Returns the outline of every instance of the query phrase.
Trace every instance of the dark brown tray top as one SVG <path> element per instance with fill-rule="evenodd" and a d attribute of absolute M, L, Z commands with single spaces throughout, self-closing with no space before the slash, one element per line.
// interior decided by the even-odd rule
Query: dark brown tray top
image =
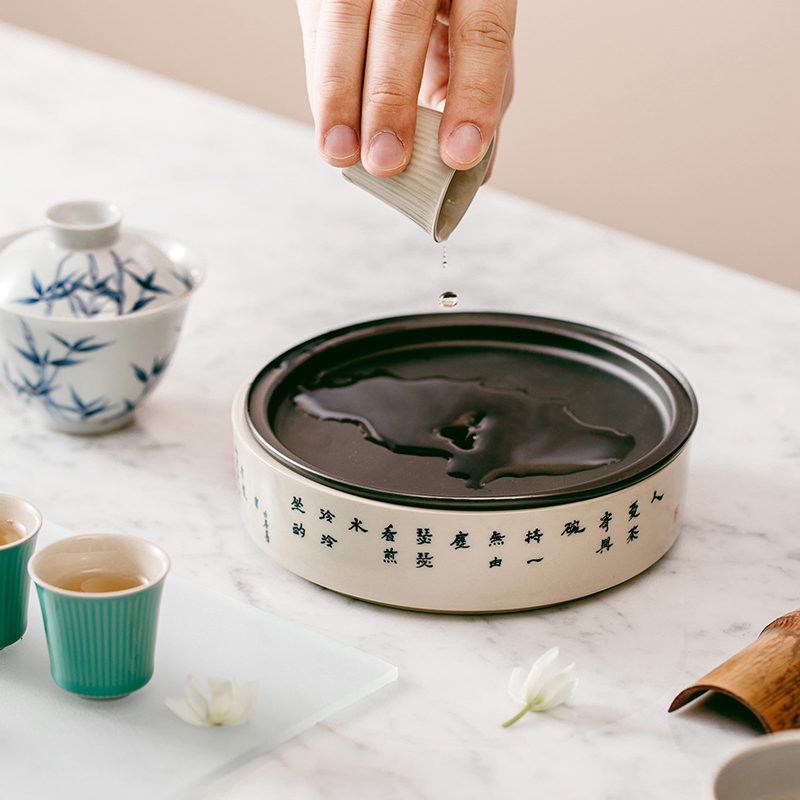
<path fill-rule="evenodd" d="M 268 453 L 292 469 L 316 481 L 365 497 L 437 507 L 512 508 L 571 502 L 611 492 L 646 478 L 680 453 L 694 427 L 698 409 L 689 384 L 672 367 L 623 338 L 593 328 L 552 319 L 493 313 L 445 313 L 404 317 L 350 326 L 301 344 L 267 365 L 253 382 L 248 400 L 248 421 L 255 436 Z"/>

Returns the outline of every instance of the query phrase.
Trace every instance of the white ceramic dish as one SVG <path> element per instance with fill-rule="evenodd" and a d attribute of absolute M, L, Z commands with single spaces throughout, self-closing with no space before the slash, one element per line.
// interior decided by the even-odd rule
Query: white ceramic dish
<path fill-rule="evenodd" d="M 238 392 L 232 409 L 241 510 L 249 533 L 275 561 L 309 580 L 348 595 L 392 606 L 440 612 L 481 613 L 526 609 L 570 600 L 609 588 L 645 570 L 666 553 L 678 535 L 688 470 L 688 442 L 696 421 L 696 401 L 689 385 L 674 369 L 621 338 L 584 326 L 532 317 L 481 313 L 415 316 L 356 325 L 309 341 L 276 358 Z M 388 390 L 400 412 L 413 414 L 406 388 L 427 390 L 430 377 L 447 375 L 456 394 L 481 377 L 479 392 L 533 403 L 534 429 L 574 432 L 596 449 L 595 437 L 621 448 L 615 457 L 591 466 L 570 467 L 562 447 L 545 443 L 545 455 L 526 472 L 517 465 L 508 471 L 483 469 L 484 482 L 465 480 L 470 463 L 447 475 L 447 467 L 486 448 L 488 423 L 438 425 L 442 452 L 400 452 L 375 442 L 382 435 L 361 410 L 322 420 L 308 411 L 310 394 L 322 402 L 332 401 L 328 390 L 356 385 L 377 375 L 400 377 Z"/>
<path fill-rule="evenodd" d="M 710 785 L 705 792 L 706 800 L 798 800 L 800 796 L 800 731 L 788 731 L 766 735 L 738 751 L 724 762 L 716 772 Z"/>
<path fill-rule="evenodd" d="M 81 275 L 75 269 L 68 273 L 41 255 L 40 231 L 25 231 L 0 239 L 0 357 L 5 382 L 19 398 L 35 407 L 46 426 L 69 433 L 84 434 L 104 433 L 127 425 L 140 405 L 161 380 L 174 352 L 190 298 L 205 277 L 200 258 L 182 243 L 166 235 L 133 229 L 125 234 L 151 270 L 134 280 L 126 273 L 126 282 L 135 284 L 135 301 L 130 292 L 100 291 L 101 287 L 117 286 L 108 275 L 101 276 L 103 261 L 98 250 L 76 252 L 75 262 L 94 264 L 91 279 L 94 290 L 82 291 Z M 36 294 L 35 287 L 43 288 L 47 270 L 55 270 L 47 285 L 52 287 L 71 274 L 70 292 Z M 170 291 L 144 290 L 142 285 L 164 287 L 169 281 Z M 109 258 L 109 270 L 119 257 L 115 252 Z M 63 260 L 60 246 L 52 251 Z"/>

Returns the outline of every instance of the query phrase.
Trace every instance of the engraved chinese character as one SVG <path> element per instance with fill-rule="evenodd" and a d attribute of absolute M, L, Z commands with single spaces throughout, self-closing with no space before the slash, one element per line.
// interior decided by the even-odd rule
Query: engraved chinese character
<path fill-rule="evenodd" d="M 332 546 L 339 540 L 337 540 L 331 536 L 326 534 L 321 537 L 321 544 L 325 545 L 330 548 L 334 547 Z"/>
<path fill-rule="evenodd" d="M 455 536 L 454 541 L 449 544 L 456 549 L 466 549 L 470 547 L 466 542 L 467 537 L 470 533 L 466 533 L 459 531 Z"/>
<path fill-rule="evenodd" d="M 500 545 L 504 544 L 505 535 L 497 531 L 493 531 L 490 538 L 489 546 Z"/>
<path fill-rule="evenodd" d="M 525 542 L 529 543 L 532 541 L 540 542 L 543 535 L 540 529 L 536 528 L 533 532 L 529 530 L 525 538 Z"/>
<path fill-rule="evenodd" d="M 389 548 L 384 550 L 384 562 L 397 564 L 396 557 L 398 551 L 393 548 Z"/>
<path fill-rule="evenodd" d="M 609 524 L 612 518 L 612 514 L 610 512 L 606 511 L 601 519 L 599 527 L 607 532 L 608 532 L 609 528 Z"/>
<path fill-rule="evenodd" d="M 254 505 L 257 510 L 259 507 L 259 499 L 256 495 L 256 497 L 254 497 Z"/>
<path fill-rule="evenodd" d="M 304 527 L 302 523 L 293 523 L 292 530 L 293 534 L 300 536 L 302 538 L 304 537 L 306 532 Z"/>
<path fill-rule="evenodd" d="M 381 535 L 382 538 L 387 541 L 395 541 L 395 537 L 397 532 L 390 523 L 383 531 Z"/>
<path fill-rule="evenodd" d="M 502 563 L 502 559 L 496 557 L 489 562 L 489 567 L 491 568 L 496 567 L 500 567 Z"/>
<path fill-rule="evenodd" d="M 529 559 L 526 563 L 530 564 L 531 563 L 535 562 L 539 562 L 543 561 L 543 557 L 541 557 L 539 558 Z"/>
<path fill-rule="evenodd" d="M 418 528 L 416 532 L 418 545 L 425 544 L 430 544 L 432 540 L 432 534 L 428 528 Z"/>
<path fill-rule="evenodd" d="M 577 519 L 566 523 L 562 532 L 561 535 L 565 535 L 570 536 L 577 533 L 581 533 L 586 529 L 580 527 L 580 523 Z"/>
<path fill-rule="evenodd" d="M 629 520 L 639 516 L 638 505 L 638 501 L 634 501 L 629 507 Z"/>
<path fill-rule="evenodd" d="M 663 493 L 659 495 L 656 490 L 655 492 L 654 490 L 653 497 L 651 500 L 651 504 L 656 501 L 662 501 L 664 496 L 664 494 Z"/>
<path fill-rule="evenodd" d="M 639 534 L 638 526 L 635 526 L 629 530 L 627 540 L 627 544 L 637 539 Z"/>
<path fill-rule="evenodd" d="M 609 550 L 613 545 L 609 537 L 602 539 L 600 548 L 595 553 L 601 553 Z"/>
<path fill-rule="evenodd" d="M 270 541 L 269 536 L 269 531 L 268 516 L 266 510 L 263 513 L 263 524 L 265 540 L 268 542 Z"/>
<path fill-rule="evenodd" d="M 427 552 L 420 552 L 417 554 L 416 565 L 417 568 L 432 568 L 432 558 L 434 557 Z"/>
<path fill-rule="evenodd" d="M 366 528 L 363 525 L 362 521 L 357 518 L 354 518 L 351 523 L 348 530 L 353 530 L 359 532 L 368 532 Z"/>
<path fill-rule="evenodd" d="M 303 506 L 302 498 L 294 496 L 291 503 L 291 511 L 297 511 L 301 513 L 305 513 Z"/>
<path fill-rule="evenodd" d="M 327 522 L 332 523 L 335 516 L 331 511 L 324 509 L 320 509 L 320 514 L 319 519 Z"/>

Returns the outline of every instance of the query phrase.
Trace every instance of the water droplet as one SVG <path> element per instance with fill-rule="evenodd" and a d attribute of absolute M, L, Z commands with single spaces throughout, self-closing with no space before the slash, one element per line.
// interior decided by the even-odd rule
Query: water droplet
<path fill-rule="evenodd" d="M 439 305 L 445 308 L 451 308 L 456 306 L 458 302 L 458 297 L 456 293 L 447 291 L 440 295 L 438 302 L 439 302 Z"/>

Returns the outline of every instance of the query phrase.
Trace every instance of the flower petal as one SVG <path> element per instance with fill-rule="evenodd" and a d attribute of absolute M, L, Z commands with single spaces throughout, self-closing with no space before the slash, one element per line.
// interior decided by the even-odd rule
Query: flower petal
<path fill-rule="evenodd" d="M 511 674 L 508 689 L 509 693 L 513 699 L 522 704 L 526 704 L 525 695 L 522 688 L 525 681 L 524 670 L 520 667 L 515 667 Z"/>
<path fill-rule="evenodd" d="M 509 683 L 509 694 L 522 705 L 522 710 L 503 725 L 507 727 L 515 722 L 528 711 L 539 712 L 550 710 L 564 702 L 574 691 L 578 682 L 573 676 L 574 664 L 561 669 L 557 664 L 559 648 L 551 648 L 536 661 L 527 676 L 523 679 L 523 671 L 518 667 L 513 670 Z"/>
<path fill-rule="evenodd" d="M 207 680 L 209 687 L 210 693 L 212 696 L 220 692 L 233 692 L 233 682 L 229 680 L 216 677 L 209 677 Z"/>
<path fill-rule="evenodd" d="M 525 698 L 525 702 L 529 702 L 538 695 L 544 683 L 556 672 L 555 665 L 559 652 L 559 648 L 555 647 L 547 651 L 535 662 L 528 675 L 524 683 L 522 688 Z"/>
<path fill-rule="evenodd" d="M 212 677 L 208 681 L 210 692 L 206 693 L 192 676 L 188 676 L 185 689 L 186 698 L 166 698 L 165 703 L 179 718 L 193 725 L 206 727 L 228 725 L 238 725 L 247 721 L 252 713 L 256 700 L 258 683 L 253 681 L 238 689 L 233 681 Z"/>
<path fill-rule="evenodd" d="M 573 692 L 577 685 L 577 679 L 572 677 L 572 664 L 564 672 L 556 676 L 545 686 L 539 696 L 537 704 L 532 704 L 532 710 L 537 711 L 544 711 L 549 710 L 563 703 Z"/>
<path fill-rule="evenodd" d="M 247 722 L 254 708 L 257 696 L 258 686 L 258 681 L 252 681 L 237 689 L 230 709 L 222 724 L 231 725 L 238 725 Z"/>
<path fill-rule="evenodd" d="M 231 708 L 233 701 L 233 687 L 231 681 L 215 678 L 209 678 L 208 681 L 211 692 L 208 715 L 209 720 L 212 724 L 219 725 L 225 724 L 225 719 Z"/>
<path fill-rule="evenodd" d="M 187 701 L 199 718 L 207 719 L 208 713 L 208 709 L 209 697 L 196 680 L 192 676 L 188 676 L 185 689 Z"/>
<path fill-rule="evenodd" d="M 572 673 L 571 665 L 569 668 L 557 672 L 549 676 L 547 680 L 542 682 L 539 694 L 543 696 L 551 694 L 554 687 L 560 686 L 564 681 L 568 681 Z"/>
<path fill-rule="evenodd" d="M 186 698 L 166 698 L 165 701 L 166 706 L 181 719 L 190 724 L 200 727 L 207 727 L 211 724 L 203 717 L 199 716 L 195 710 Z"/>
<path fill-rule="evenodd" d="M 565 682 L 561 688 L 550 697 L 550 708 L 555 707 L 565 702 L 574 692 L 579 682 L 577 678 Z"/>

